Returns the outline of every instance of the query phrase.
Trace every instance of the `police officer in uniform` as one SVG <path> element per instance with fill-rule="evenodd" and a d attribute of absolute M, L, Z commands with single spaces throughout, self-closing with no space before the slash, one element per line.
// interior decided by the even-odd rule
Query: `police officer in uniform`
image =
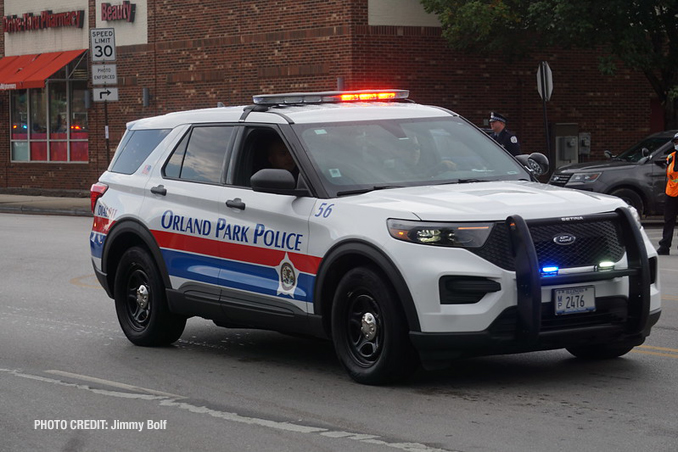
<path fill-rule="evenodd" d="M 676 133 L 673 138 L 674 151 L 667 157 L 667 169 L 666 167 L 667 182 L 665 190 L 664 222 L 662 238 L 659 242 L 659 247 L 657 251 L 659 255 L 669 255 L 675 224 L 676 226 L 676 217 L 678 214 L 678 167 L 676 164 L 676 160 L 678 148 L 678 133 Z"/>
<path fill-rule="evenodd" d="M 491 128 L 493 132 L 491 136 L 514 156 L 521 154 L 520 145 L 516 136 L 507 129 L 506 128 L 506 118 L 502 115 L 491 111 L 491 116 L 489 122 Z"/>

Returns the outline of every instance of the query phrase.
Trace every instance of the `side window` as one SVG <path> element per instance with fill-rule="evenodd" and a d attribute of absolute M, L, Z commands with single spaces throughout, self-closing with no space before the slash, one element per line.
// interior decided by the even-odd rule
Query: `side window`
<path fill-rule="evenodd" d="M 272 129 L 266 128 L 251 128 L 246 131 L 241 152 L 234 167 L 233 178 L 235 185 L 250 187 L 250 177 L 258 171 L 265 168 L 270 168 L 287 169 L 297 178 L 298 172 L 296 164 L 287 146 L 282 138 L 277 132 Z"/>
<path fill-rule="evenodd" d="M 165 177 L 199 182 L 214 183 L 220 183 L 225 158 L 234 129 L 232 126 L 197 126 L 192 129 L 190 133 L 183 138 L 170 157 L 164 169 Z"/>
<path fill-rule="evenodd" d="M 165 166 L 164 171 L 164 176 L 168 178 L 179 179 L 181 175 L 181 169 L 183 164 L 186 148 L 190 134 L 191 133 L 187 133 L 182 139 L 170 157 Z"/>
<path fill-rule="evenodd" d="M 167 135 L 171 129 L 156 129 L 152 130 L 147 130 L 127 131 L 116 152 L 112 163 L 110 171 L 123 174 L 132 174 L 137 170 L 150 154 Z"/>

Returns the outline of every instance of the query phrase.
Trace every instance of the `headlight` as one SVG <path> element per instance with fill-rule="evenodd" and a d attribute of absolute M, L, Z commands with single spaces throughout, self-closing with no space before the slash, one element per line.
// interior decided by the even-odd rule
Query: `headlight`
<path fill-rule="evenodd" d="M 591 183 L 597 180 L 602 173 L 598 172 L 596 173 L 574 173 L 569 182 L 570 183 L 581 183 L 585 184 L 587 183 Z"/>
<path fill-rule="evenodd" d="M 481 247 L 485 242 L 489 236 L 494 224 L 492 223 L 437 223 L 390 219 L 387 222 L 390 235 L 396 239 L 409 242 L 429 245 L 450 247 L 473 248 Z"/>

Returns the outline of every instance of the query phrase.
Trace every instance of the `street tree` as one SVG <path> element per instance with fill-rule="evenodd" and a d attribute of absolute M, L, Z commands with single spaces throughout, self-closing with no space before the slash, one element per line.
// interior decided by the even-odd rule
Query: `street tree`
<path fill-rule="evenodd" d="M 664 107 L 666 128 L 678 128 L 676 101 L 678 97 L 678 0 L 447 0 L 420 0 L 427 12 L 436 14 L 443 26 L 443 35 L 453 48 L 485 55 L 500 54 L 508 58 L 517 58 L 544 48 L 575 48 L 596 50 L 600 53 L 599 66 L 602 73 L 612 76 L 621 64 L 630 69 L 643 72 Z"/>

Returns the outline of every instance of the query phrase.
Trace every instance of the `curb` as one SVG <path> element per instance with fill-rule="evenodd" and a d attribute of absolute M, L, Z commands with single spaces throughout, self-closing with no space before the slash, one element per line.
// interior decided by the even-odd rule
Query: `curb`
<path fill-rule="evenodd" d="M 89 209 L 84 209 L 86 210 L 76 208 L 72 209 L 35 207 L 27 206 L 0 206 L 0 213 L 26 214 L 41 215 L 52 215 L 71 216 L 92 217 L 93 215 Z"/>
<path fill-rule="evenodd" d="M 47 215 L 79 216 L 88 217 L 92 217 L 90 206 L 90 200 L 86 198 L 53 197 L 31 196 L 7 195 L 0 195 L 0 213 Z"/>

